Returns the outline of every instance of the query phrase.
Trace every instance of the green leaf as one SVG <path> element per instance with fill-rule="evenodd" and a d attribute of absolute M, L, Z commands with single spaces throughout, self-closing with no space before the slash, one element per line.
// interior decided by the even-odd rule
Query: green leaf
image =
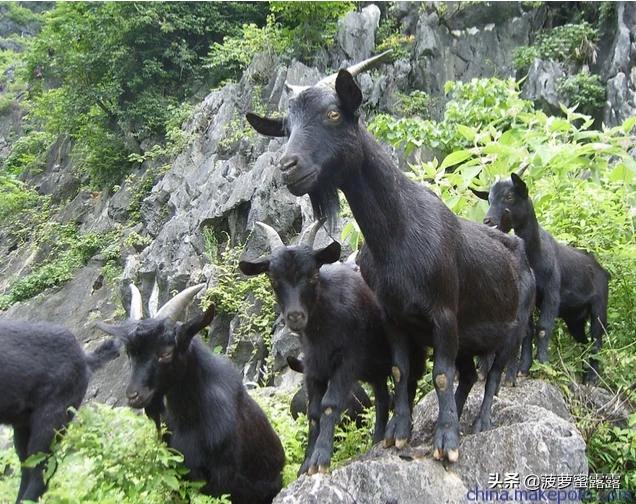
<path fill-rule="evenodd" d="M 465 138 L 469 141 L 472 142 L 474 141 L 477 134 L 476 130 L 467 126 L 459 124 L 458 126 L 457 124 L 457 131 Z"/>
<path fill-rule="evenodd" d="M 454 166 L 464 161 L 472 156 L 471 151 L 467 150 L 460 150 L 452 153 L 445 157 L 443 161 L 440 166 L 440 169 L 445 169 L 449 167 Z"/>

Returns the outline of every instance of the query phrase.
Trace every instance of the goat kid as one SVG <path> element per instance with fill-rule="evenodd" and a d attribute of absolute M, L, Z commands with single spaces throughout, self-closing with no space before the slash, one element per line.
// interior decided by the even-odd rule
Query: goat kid
<path fill-rule="evenodd" d="M 327 472 L 331 461 L 335 428 L 357 381 L 368 382 L 374 389 L 376 411 L 374 443 L 382 439 L 388 417 L 389 403 L 387 379 L 391 371 L 390 349 L 383 330 L 383 316 L 375 295 L 351 265 L 337 263 L 341 250 L 339 242 L 333 242 L 325 248 L 313 250 L 314 237 L 322 222 L 318 221 L 301 239 L 301 245 L 286 247 L 276 231 L 268 225 L 257 223 L 266 233 L 270 241 L 271 255 L 253 261 L 243 260 L 238 265 L 247 276 L 267 273 L 282 310 L 285 322 L 289 329 L 300 334 L 304 358 L 304 381 L 308 399 L 309 431 L 305 459 L 298 473 Z"/>
<path fill-rule="evenodd" d="M 489 428 L 492 399 L 499 386 L 502 371 L 519 347 L 534 298 L 534 281 L 520 240 L 456 217 L 433 192 L 412 181 L 394 165 L 384 149 L 365 128 L 359 116 L 362 94 L 354 79 L 355 75 L 382 60 L 382 54 L 324 79 L 316 85 L 304 88 L 294 87 L 287 117 L 271 120 L 249 113 L 246 120 L 261 134 L 289 137 L 280 165 L 283 180 L 293 195 L 309 194 L 315 214 L 334 221 L 338 210 L 337 188 L 342 190 L 365 238 L 367 252 L 360 262 L 362 274 L 375 291 L 387 316 L 387 329 L 392 346 L 396 385 L 395 412 L 386 429 L 385 444 L 403 447 L 411 434 L 411 413 L 412 353 L 430 346 L 434 348 L 434 381 L 439 403 L 439 414 L 434 436 L 434 457 L 455 462 L 459 455 L 459 418 L 467 396 L 477 378 L 473 356 L 494 353 L 495 359 L 487 378 L 483 404 L 474 425 L 475 432 Z M 459 372 L 459 385 L 454 395 L 452 387 L 457 368 Z"/>
<path fill-rule="evenodd" d="M 538 224 L 534 208 L 525 183 L 518 174 L 512 172 L 510 180 L 500 181 L 493 185 L 489 192 L 472 190 L 480 198 L 490 202 L 490 206 L 483 223 L 507 233 L 513 228 L 516 235 L 524 240 L 526 253 L 536 279 L 537 295 L 536 305 L 539 313 L 536 332 L 538 362 L 545 363 L 548 359 L 549 344 L 557 316 L 564 320 L 569 331 L 577 342 L 588 343 L 585 331 L 586 322 L 590 320 L 590 337 L 594 341 L 593 354 L 585 373 L 584 381 L 597 381 L 599 374 L 599 362 L 596 357 L 602 345 L 602 337 L 607 325 L 608 285 L 610 276 L 591 254 L 567 245 L 560 244 Z M 523 340 L 520 372 L 527 375 L 532 363 L 532 348 L 533 330 Z"/>
<path fill-rule="evenodd" d="M 126 392 L 130 407 L 143 408 L 159 429 L 161 417 L 165 417 L 168 433 L 165 438 L 169 446 L 182 453 L 191 479 L 206 481 L 201 492 L 214 496 L 230 493 L 232 504 L 249 504 L 270 503 L 282 486 L 281 473 L 285 459 L 281 443 L 262 410 L 245 390 L 239 373 L 229 361 L 213 354 L 195 335 L 212 321 L 214 314 L 213 304 L 202 314 L 182 323 L 176 321 L 193 298 L 205 285 L 201 284 L 186 289 L 167 302 L 151 319 L 141 320 L 142 312 L 141 296 L 134 284 L 130 284 L 132 298 L 129 321 L 121 325 L 97 324 L 101 329 L 116 336 L 124 342 L 132 367 L 131 377 Z"/>
<path fill-rule="evenodd" d="M 91 353 L 85 354 L 74 335 L 65 328 L 45 322 L 35 323 L 23 321 L 0 321 L 0 382 L 4 390 L 0 396 L 0 424 L 12 425 L 14 432 L 14 445 L 21 463 L 36 453 L 50 454 L 51 444 L 57 432 L 62 432 L 73 417 L 68 408 L 79 408 L 85 394 L 91 373 L 119 355 L 119 344 L 114 340 L 108 340 Z M 20 483 L 16 503 L 24 500 L 37 501 L 46 490 L 47 486 L 43 479 L 43 472 L 46 464 L 45 460 L 30 468 L 22 466 Z"/>

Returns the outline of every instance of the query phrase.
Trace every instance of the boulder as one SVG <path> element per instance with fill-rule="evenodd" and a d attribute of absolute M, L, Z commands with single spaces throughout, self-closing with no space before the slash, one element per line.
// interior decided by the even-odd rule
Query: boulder
<path fill-rule="evenodd" d="M 467 401 L 460 425 L 462 433 L 459 461 L 445 469 L 443 464 L 432 459 L 432 437 L 438 410 L 435 391 L 427 394 L 414 409 L 412 445 L 402 450 L 384 449 L 378 445 L 362 456 L 336 469 L 329 475 L 303 476 L 281 492 L 273 503 L 282 504 L 323 502 L 336 503 L 388 503 L 413 504 L 425 502 L 468 502 L 470 491 L 477 489 L 488 490 L 493 476 L 515 473 L 519 476 L 520 488 L 531 490 L 533 476 L 587 474 L 588 469 L 584 441 L 572 422 L 562 395 L 554 386 L 538 380 L 520 381 L 516 388 L 502 388 L 493 405 L 493 430 L 470 435 L 470 425 L 478 413 L 483 395 L 483 382 L 477 383 Z"/>
<path fill-rule="evenodd" d="M 375 31 L 378 27 L 381 13 L 379 8 L 376 5 L 372 4 L 360 10 L 362 12 L 350 12 L 338 22 L 338 28 L 336 39 L 348 58 L 353 62 L 357 62 L 366 59 L 371 55 L 375 45 Z"/>
<path fill-rule="evenodd" d="M 561 102 L 565 103 L 565 99 L 558 93 L 558 84 L 560 80 L 567 76 L 563 64 L 553 61 L 547 61 L 536 59 L 531 66 L 521 91 L 521 96 L 526 99 L 534 101 L 536 105 L 542 108 L 548 113 L 556 113 L 560 110 L 559 105 Z"/>

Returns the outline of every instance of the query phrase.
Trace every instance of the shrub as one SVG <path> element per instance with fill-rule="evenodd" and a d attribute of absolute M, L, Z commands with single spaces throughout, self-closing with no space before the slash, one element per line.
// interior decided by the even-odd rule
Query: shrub
<path fill-rule="evenodd" d="M 578 64 L 596 61 L 596 46 L 599 36 L 598 30 L 584 20 L 581 24 L 568 24 L 555 27 L 547 31 L 541 32 L 532 46 L 516 48 L 513 58 L 513 66 L 520 71 L 526 71 L 532 62 L 536 58 L 561 62 L 570 62 Z"/>
<path fill-rule="evenodd" d="M 579 111 L 590 114 L 600 109 L 604 106 L 606 97 L 606 90 L 602 83 L 599 75 L 582 72 L 563 79 L 558 83 L 558 91 L 566 98 L 568 106 L 578 105 Z"/>

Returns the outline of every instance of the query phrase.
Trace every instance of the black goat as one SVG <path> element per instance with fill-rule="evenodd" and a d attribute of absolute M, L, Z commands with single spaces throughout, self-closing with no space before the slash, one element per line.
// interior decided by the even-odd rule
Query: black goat
<path fill-rule="evenodd" d="M 0 399 L 0 424 L 12 424 L 14 431 L 14 446 L 22 464 L 28 457 L 39 452 L 49 454 L 55 433 L 64 429 L 73 416 L 68 408 L 79 408 L 85 394 L 91 373 L 119 355 L 117 342 L 113 340 L 106 341 L 92 353 L 85 354 L 74 335 L 66 329 L 49 323 L 34 323 L 23 321 L 0 321 L 0 379 L 3 389 Z M 27 500 L 36 501 L 46 490 L 46 484 L 43 479 L 43 472 L 46 462 L 42 461 L 33 468 L 22 467 L 20 484 L 16 502 Z"/>
<path fill-rule="evenodd" d="M 401 447 L 409 440 L 411 429 L 409 386 L 411 380 L 409 354 L 427 345 L 434 348 L 434 380 L 439 402 L 439 414 L 434 437 L 434 457 L 456 461 L 459 455 L 459 418 L 466 398 L 476 379 L 473 356 L 495 353 L 494 363 L 488 375 L 481 411 L 474 424 L 475 432 L 489 427 L 492 398 L 498 388 L 503 369 L 520 344 L 534 295 L 534 283 L 521 240 L 456 217 L 433 192 L 412 181 L 394 165 L 385 151 L 365 128 L 358 114 L 363 95 L 353 79 L 355 75 L 381 59 L 381 55 L 324 79 L 316 85 L 300 90 L 290 100 L 288 117 L 270 120 L 249 113 L 246 118 L 256 130 L 266 135 L 289 136 L 285 154 L 279 162 L 284 181 L 293 195 L 309 194 L 314 211 L 319 216 L 334 217 L 338 209 L 337 188 L 342 190 L 364 235 L 367 252 L 360 262 L 363 275 L 375 291 L 387 315 L 387 327 L 393 350 L 396 382 L 395 413 L 386 428 L 385 444 Z M 454 398 L 453 387 L 456 367 L 459 372 L 459 385 Z"/>
<path fill-rule="evenodd" d="M 365 410 L 372 406 L 372 402 L 363 388 L 356 382 L 353 387 L 345 406 L 343 416 L 356 423 L 357 427 L 362 427 L 362 416 Z M 290 406 L 290 411 L 292 418 L 297 419 L 300 413 L 307 414 L 307 394 L 303 385 L 293 396 Z M 304 373 L 304 365 L 302 360 L 294 357 L 288 356 L 287 361 L 290 368 L 299 373 Z"/>
<path fill-rule="evenodd" d="M 391 371 L 390 348 L 383 329 L 383 315 L 375 295 L 356 271 L 349 265 L 337 263 L 341 250 L 340 244 L 335 241 L 323 249 L 313 250 L 314 235 L 321 223 L 319 220 L 301 240 L 301 245 L 285 247 L 275 229 L 261 223 L 257 224 L 268 233 L 272 255 L 252 261 L 241 260 L 238 267 L 247 275 L 268 274 L 289 329 L 300 333 L 304 357 L 304 381 L 308 399 L 309 432 L 305 460 L 298 473 L 324 471 L 329 467 L 333 450 L 334 429 L 357 381 L 367 382 L 373 387 L 376 407 L 374 442 L 381 440 L 384 434 L 389 408 L 387 379 Z"/>
<path fill-rule="evenodd" d="M 477 196 L 490 202 L 490 207 L 484 220 L 485 224 L 497 228 L 506 233 L 513 229 L 516 235 L 524 240 L 527 257 L 536 277 L 538 319 L 537 328 L 537 359 L 544 364 L 548 359 L 549 344 L 557 315 L 563 319 L 574 339 L 582 344 L 588 342 L 585 332 L 586 321 L 590 320 L 590 331 L 594 344 L 594 354 L 598 353 L 602 344 L 602 336 L 607 324 L 608 289 L 609 275 L 592 256 L 586 252 L 559 243 L 538 224 L 532 202 L 529 197 L 527 187 L 519 175 L 512 173 L 511 179 L 497 182 L 489 192 L 473 191 Z M 520 372 L 527 373 L 532 363 L 532 342 L 533 330 L 523 341 Z M 585 375 L 585 381 L 594 381 L 598 378 L 599 361 L 593 356 Z"/>
<path fill-rule="evenodd" d="M 281 473 L 285 459 L 281 443 L 262 410 L 245 390 L 239 373 L 230 362 L 211 353 L 207 346 L 194 336 L 213 320 L 215 306 L 210 306 L 204 313 L 184 323 L 175 322 L 192 298 L 202 289 L 203 284 L 188 288 L 166 303 L 153 318 L 141 320 L 141 297 L 136 287 L 131 284 L 133 294 L 131 306 L 131 320 L 121 325 L 98 324 L 101 329 L 120 338 L 124 343 L 132 365 L 132 373 L 126 392 L 130 406 L 144 409 L 158 426 L 163 415 L 169 432 L 166 437 L 169 446 L 182 453 L 191 479 L 206 481 L 201 491 L 213 497 L 229 493 L 234 504 L 269 503 L 282 487 Z"/>

